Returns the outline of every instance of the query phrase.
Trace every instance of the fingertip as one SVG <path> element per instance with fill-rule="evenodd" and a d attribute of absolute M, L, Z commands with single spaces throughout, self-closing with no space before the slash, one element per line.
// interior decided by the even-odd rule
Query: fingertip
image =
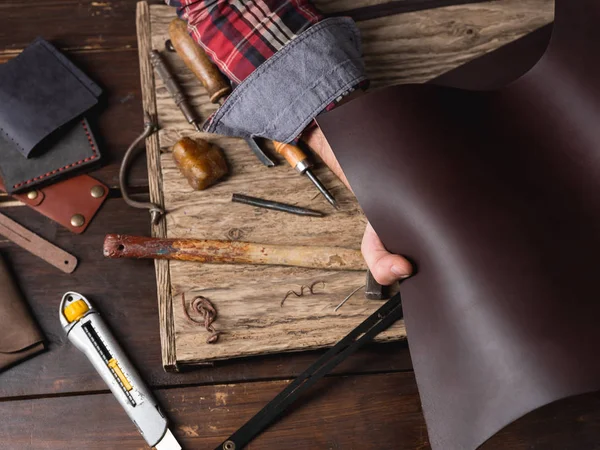
<path fill-rule="evenodd" d="M 400 259 L 399 261 L 395 261 L 390 269 L 391 273 L 396 276 L 398 280 L 409 278 L 412 274 L 412 267 L 409 262 L 404 259 Z"/>
<path fill-rule="evenodd" d="M 412 273 L 412 267 L 408 261 L 399 256 L 393 255 L 389 257 L 381 258 L 374 266 L 370 268 L 373 276 L 377 282 L 383 285 L 390 285 L 396 282 L 410 277 Z"/>

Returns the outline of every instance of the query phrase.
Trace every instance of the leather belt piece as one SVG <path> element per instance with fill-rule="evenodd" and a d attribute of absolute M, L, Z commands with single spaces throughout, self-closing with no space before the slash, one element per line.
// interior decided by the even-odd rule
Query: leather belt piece
<path fill-rule="evenodd" d="M 379 334 L 403 317 L 401 298 L 399 292 L 322 356 L 305 371 L 301 374 L 259 412 L 229 438 L 214 450 L 238 450 L 243 448 L 284 413 L 286 409 L 290 406 L 304 393 L 346 359 L 360 348 L 371 341 Z"/>
<path fill-rule="evenodd" d="M 34 255 L 37 256 L 65 273 L 71 273 L 77 268 L 77 260 L 74 256 L 59 248 L 0 213 L 0 234 Z"/>
<path fill-rule="evenodd" d="M 370 223 L 390 251 L 410 257 L 419 268 L 419 274 L 402 284 L 404 310 L 410 349 L 432 448 L 447 450 L 476 448 L 509 423 L 535 409 L 560 399 L 600 389 L 598 266 L 600 250 L 600 64 L 600 11 L 597 0 L 557 0 L 553 38 L 540 60 L 530 62 L 534 67 L 514 82 L 477 91 L 430 85 L 396 86 L 361 97 L 319 117 L 317 121 L 337 157 Z M 484 56 L 477 67 L 494 63 Z M 522 61 L 524 55 L 514 53 L 511 58 Z M 495 65 L 495 70 L 503 73 L 503 65 Z"/>

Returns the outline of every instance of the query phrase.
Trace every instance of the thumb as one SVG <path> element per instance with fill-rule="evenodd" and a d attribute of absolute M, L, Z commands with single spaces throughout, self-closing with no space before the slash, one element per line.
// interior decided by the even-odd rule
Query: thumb
<path fill-rule="evenodd" d="M 406 259 L 401 256 L 390 253 L 385 248 L 382 242 L 372 227 L 368 222 L 363 238 L 361 249 L 365 260 L 374 278 L 382 285 L 389 285 L 401 279 L 408 278 L 412 273 L 412 266 Z"/>

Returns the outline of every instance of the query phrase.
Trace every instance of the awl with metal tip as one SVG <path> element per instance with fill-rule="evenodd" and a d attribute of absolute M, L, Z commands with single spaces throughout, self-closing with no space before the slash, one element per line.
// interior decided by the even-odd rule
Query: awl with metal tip
<path fill-rule="evenodd" d="M 193 110 L 189 104 L 185 96 L 163 60 L 160 54 L 157 50 L 152 50 L 149 57 L 152 65 L 164 83 L 176 104 L 182 112 L 187 122 L 194 126 L 197 131 L 201 132 L 197 119 Z"/>
<path fill-rule="evenodd" d="M 75 292 L 67 292 L 62 298 L 59 308 L 59 314 L 60 322 L 67 335 L 68 339 L 80 350 L 84 353 L 108 386 L 127 414 L 137 427 L 148 445 L 159 450 L 181 450 L 181 447 L 169 429 L 166 417 L 106 325 L 97 311 L 85 297 Z"/>
<path fill-rule="evenodd" d="M 307 176 L 332 206 L 338 209 L 338 203 L 332 195 L 314 174 L 311 169 L 312 165 L 303 151 L 299 147 L 289 144 L 273 141 L 274 143 L 276 152 L 283 156 L 290 165 L 299 173 Z"/>

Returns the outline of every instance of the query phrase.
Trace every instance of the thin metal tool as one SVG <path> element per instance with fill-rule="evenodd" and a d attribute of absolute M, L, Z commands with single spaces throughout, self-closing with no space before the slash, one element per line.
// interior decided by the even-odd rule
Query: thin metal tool
<path fill-rule="evenodd" d="M 232 196 L 232 202 L 239 203 L 272 210 L 303 216 L 320 217 L 324 217 L 325 214 L 319 211 L 291 205 L 274 201 L 248 196 L 241 194 L 234 193 Z"/>
<path fill-rule="evenodd" d="M 59 248 L 2 214 L 0 214 L 0 234 L 16 244 L 62 271 L 66 273 L 71 273 L 77 268 L 77 260 L 74 256 Z"/>
<path fill-rule="evenodd" d="M 353 296 L 360 290 L 366 287 L 363 285 L 357 288 L 353 291 L 341 302 L 334 308 L 334 312 L 336 312 Z"/>
<path fill-rule="evenodd" d="M 124 200 L 129 206 L 140 209 L 148 209 L 150 212 L 152 224 L 156 225 L 165 212 L 160 206 L 150 202 L 140 202 L 132 199 L 128 193 L 127 184 L 127 175 L 130 163 L 143 147 L 138 145 L 155 131 L 156 127 L 147 113 L 144 113 L 144 129 L 140 135 L 134 140 L 127 150 L 124 156 L 120 167 L 119 176 L 119 181 L 121 193 Z"/>
<path fill-rule="evenodd" d="M 70 341 L 81 351 L 85 354 L 130 418 L 135 424 L 147 443 L 158 450 L 181 450 L 181 447 L 168 427 L 167 419 L 154 398 L 95 308 L 84 296 L 75 292 L 67 292 L 62 298 L 59 308 L 59 320 Z"/>
<path fill-rule="evenodd" d="M 306 169 L 303 173 L 312 181 L 319 191 L 334 208 L 339 208 L 339 205 L 333 196 L 321 182 L 314 174 L 310 169 Z"/>
<path fill-rule="evenodd" d="M 286 160 L 299 174 L 307 176 L 331 205 L 338 209 L 338 203 L 326 188 L 314 174 L 312 171 L 312 164 L 302 149 L 297 146 L 292 144 L 273 141 L 274 145 L 275 151 L 286 159 Z"/>
<path fill-rule="evenodd" d="M 164 83 L 176 104 L 183 114 L 188 123 L 194 126 L 198 133 L 202 131 L 198 124 L 198 121 L 193 110 L 190 106 L 185 96 L 163 60 L 160 54 L 157 50 L 152 50 L 149 55 L 150 61 L 152 65 Z"/>
<path fill-rule="evenodd" d="M 403 312 L 400 294 L 398 293 L 388 301 L 322 356 L 305 371 L 283 389 L 278 395 L 253 417 L 227 439 L 214 449 L 217 450 L 241 450 L 258 435 L 283 415 L 286 410 L 304 393 L 341 363 L 363 346 L 372 341 L 379 334 L 387 329 L 404 316 Z"/>

